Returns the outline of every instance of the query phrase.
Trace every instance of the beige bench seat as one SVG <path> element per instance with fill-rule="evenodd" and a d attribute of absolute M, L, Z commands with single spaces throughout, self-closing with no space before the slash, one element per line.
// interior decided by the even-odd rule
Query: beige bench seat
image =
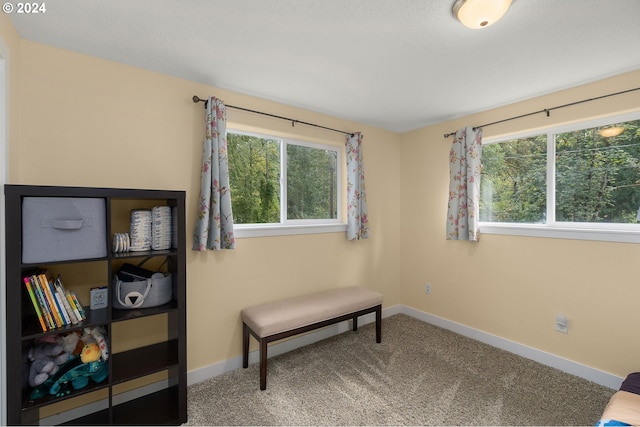
<path fill-rule="evenodd" d="M 249 307 L 241 310 L 241 317 L 243 324 L 243 368 L 248 367 L 249 336 L 253 335 L 260 343 L 260 387 L 263 391 L 266 387 L 267 343 L 347 320 L 353 320 L 353 331 L 357 330 L 357 318 L 362 315 L 376 312 L 376 342 L 381 342 L 381 308 L 383 300 L 382 294 L 362 287 L 355 286 L 329 290 L 275 301 Z"/>
<path fill-rule="evenodd" d="M 611 398 L 603 412 L 602 419 L 607 420 L 614 420 L 636 426 L 640 425 L 640 395 L 624 391 L 617 391 Z"/>
<path fill-rule="evenodd" d="M 599 422 L 594 425 L 598 426 L 603 426 L 622 425 L 626 424 L 636 426 L 640 426 L 640 372 L 635 372 L 627 375 L 626 379 L 622 383 L 619 390 L 610 399 L 605 409 Z"/>

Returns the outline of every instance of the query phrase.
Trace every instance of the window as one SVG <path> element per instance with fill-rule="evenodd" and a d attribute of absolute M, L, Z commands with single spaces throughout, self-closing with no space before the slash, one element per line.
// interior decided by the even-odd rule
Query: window
<path fill-rule="evenodd" d="M 328 146 L 272 137 L 264 135 L 228 131 L 227 136 L 231 197 L 235 224 L 240 237 L 248 235 L 243 230 L 263 230 L 258 235 L 266 235 L 311 232 L 344 231 L 344 226 L 336 228 L 335 225 L 341 225 L 339 218 L 341 195 L 341 153 L 338 147 Z M 265 234 L 264 230 L 272 230 Z"/>
<path fill-rule="evenodd" d="M 530 137 L 510 140 L 483 146 L 482 161 L 480 221 L 519 223 L 544 223 L 546 214 L 546 168 L 547 146 L 546 135 L 538 135 Z"/>
<path fill-rule="evenodd" d="M 631 115 L 566 127 L 550 129 L 546 132 L 520 136 L 505 140 L 483 140 L 483 162 L 480 209 L 481 232 L 599 240 L 640 242 L 640 114 Z"/>

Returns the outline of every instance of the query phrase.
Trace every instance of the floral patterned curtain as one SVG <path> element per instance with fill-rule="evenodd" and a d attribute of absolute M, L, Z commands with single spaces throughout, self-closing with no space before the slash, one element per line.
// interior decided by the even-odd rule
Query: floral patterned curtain
<path fill-rule="evenodd" d="M 482 129 L 475 129 L 471 127 L 466 127 L 457 131 L 450 151 L 450 173 L 449 196 L 446 231 L 448 240 L 461 240 L 478 241 L 478 236 L 480 179 L 481 175 Z"/>
<path fill-rule="evenodd" d="M 362 140 L 363 136 L 359 131 L 351 135 L 347 135 L 346 142 L 347 172 L 347 240 L 357 240 L 369 238 L 369 232 L 365 192 L 365 185 L 363 161 L 362 150 Z"/>
<path fill-rule="evenodd" d="M 235 241 L 233 229 L 233 218 L 232 214 L 227 155 L 226 124 L 226 107 L 222 101 L 211 96 L 206 105 L 207 110 L 201 173 L 201 187 L 198 210 L 198 216 L 194 233 L 193 250 L 202 251 L 209 249 L 215 250 L 235 248 Z"/>

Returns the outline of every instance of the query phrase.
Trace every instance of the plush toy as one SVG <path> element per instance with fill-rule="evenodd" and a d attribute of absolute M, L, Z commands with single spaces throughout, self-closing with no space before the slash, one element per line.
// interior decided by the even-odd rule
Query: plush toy
<path fill-rule="evenodd" d="M 86 363 L 76 363 L 77 357 L 72 361 L 68 362 L 64 367 L 61 367 L 59 372 L 52 378 L 54 381 L 49 390 L 49 394 L 61 397 L 70 394 L 71 388 L 78 390 L 88 386 L 90 377 L 96 383 L 100 383 L 106 379 L 108 375 L 108 364 L 102 361 L 98 361 Z"/>
<path fill-rule="evenodd" d="M 62 346 L 62 351 L 72 356 L 80 354 L 84 344 L 80 340 L 80 336 L 78 332 L 71 332 L 66 334 L 61 334 L 57 336 L 55 342 Z"/>
<path fill-rule="evenodd" d="M 84 328 L 82 335 L 80 338 L 81 349 L 83 353 L 91 353 L 90 359 L 87 359 L 88 363 L 93 361 L 95 349 L 86 347 L 90 344 L 95 344 L 98 348 L 98 356 L 96 360 L 100 359 L 106 362 L 109 357 L 109 350 L 107 347 L 107 341 L 103 333 L 103 329 L 100 327 L 96 327 L 92 328 Z"/>
<path fill-rule="evenodd" d="M 31 362 L 29 382 L 32 387 L 31 398 L 38 399 L 50 393 L 59 396 L 68 394 L 72 388 L 77 390 L 87 386 L 90 377 L 96 384 L 104 380 L 108 374 L 107 361 L 109 354 L 102 327 L 93 327 L 78 331 L 56 335 L 48 335 L 37 340 L 29 351 L 28 356 Z"/>
<path fill-rule="evenodd" d="M 100 360 L 101 356 L 100 348 L 96 343 L 92 342 L 85 345 L 83 348 L 80 356 L 82 363 L 86 364 L 87 363 L 98 361 Z"/>
<path fill-rule="evenodd" d="M 45 382 L 49 377 L 57 372 L 59 366 L 66 362 L 69 358 L 69 354 L 63 351 L 63 347 L 59 344 L 54 342 L 37 342 L 28 350 L 28 358 L 31 363 L 29 375 L 29 383 L 33 388 Z"/>
<path fill-rule="evenodd" d="M 96 327 L 91 331 L 91 335 L 95 338 L 96 342 L 99 347 L 101 353 L 101 357 L 103 361 L 107 361 L 109 356 L 106 340 L 100 328 Z"/>
<path fill-rule="evenodd" d="M 96 383 L 100 383 L 106 379 L 108 375 L 108 364 L 102 361 L 98 361 L 86 363 L 82 363 L 80 356 L 74 356 L 58 368 L 58 371 L 52 375 L 42 384 L 32 389 L 30 396 L 30 400 L 37 400 L 49 394 L 60 397 L 65 396 L 70 394 L 72 390 L 78 390 L 87 387 L 90 378 Z"/>

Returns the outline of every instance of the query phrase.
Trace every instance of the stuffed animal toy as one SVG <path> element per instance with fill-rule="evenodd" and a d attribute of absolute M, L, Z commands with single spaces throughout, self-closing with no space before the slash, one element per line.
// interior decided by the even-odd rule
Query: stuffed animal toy
<path fill-rule="evenodd" d="M 103 361 L 107 361 L 109 356 L 106 340 L 103 334 L 103 332 L 100 327 L 90 328 L 89 332 L 89 333 L 95 340 L 100 350 L 100 354 Z M 85 328 L 85 332 L 86 332 L 89 328 Z"/>
<path fill-rule="evenodd" d="M 55 342 L 37 342 L 28 350 L 28 358 L 31 362 L 29 376 L 29 383 L 33 388 L 45 382 L 49 377 L 57 372 L 59 366 L 66 362 L 69 358 L 69 354 L 63 351 L 63 347 Z"/>
<path fill-rule="evenodd" d="M 96 383 L 100 383 L 106 379 L 108 375 L 108 364 L 102 361 L 98 361 L 86 363 L 82 363 L 80 356 L 74 356 L 58 368 L 58 371 L 52 375 L 42 384 L 32 389 L 30 396 L 30 400 L 37 400 L 49 394 L 61 397 L 70 394 L 72 390 L 78 390 L 87 387 L 90 378 Z"/>
<path fill-rule="evenodd" d="M 55 340 L 58 344 L 62 346 L 62 351 L 72 356 L 79 355 L 83 347 L 83 344 L 80 340 L 80 336 L 78 332 L 70 332 L 70 333 L 58 335 Z"/>
<path fill-rule="evenodd" d="M 53 383 L 50 388 L 49 394 L 61 397 L 70 394 L 71 388 L 78 390 L 88 386 L 90 377 L 96 383 L 100 383 L 106 379 L 108 375 L 108 364 L 102 361 L 98 361 L 86 363 L 75 362 L 78 358 L 75 359 L 64 366 L 60 368 L 59 372 L 53 377 Z M 98 354 L 100 353 L 98 348 Z"/>
<path fill-rule="evenodd" d="M 105 338 L 99 327 L 92 328 L 85 328 L 82 340 L 84 341 L 84 346 L 81 353 L 81 359 L 83 363 L 87 363 L 99 361 L 107 361 L 109 355 Z"/>
<path fill-rule="evenodd" d="M 104 381 L 109 371 L 106 361 L 109 357 L 106 340 L 100 327 L 95 327 L 56 336 L 46 336 L 47 343 L 39 342 L 32 348 L 35 357 L 37 348 L 40 352 L 45 349 L 51 352 L 46 354 L 60 354 L 53 367 L 47 365 L 46 369 L 52 368 L 47 374 L 37 379 L 43 381 L 30 383 L 33 388 L 30 395 L 33 400 L 39 399 L 49 394 L 57 396 L 65 396 L 73 390 L 78 390 L 87 386 L 90 378 L 97 383 Z M 31 367 L 35 369 L 37 365 L 34 360 Z"/>
<path fill-rule="evenodd" d="M 86 364 L 92 362 L 99 361 L 101 357 L 100 347 L 94 342 L 85 345 L 83 348 L 80 356 L 82 363 Z"/>

